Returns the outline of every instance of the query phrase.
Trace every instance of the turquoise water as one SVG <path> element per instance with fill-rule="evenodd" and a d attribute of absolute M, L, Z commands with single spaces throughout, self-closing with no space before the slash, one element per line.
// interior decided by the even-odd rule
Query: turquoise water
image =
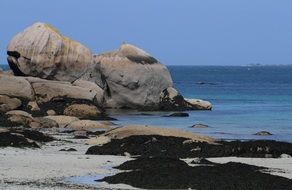
<path fill-rule="evenodd" d="M 287 141 L 292 141 L 292 66 L 169 66 L 175 86 L 185 97 L 205 99 L 211 101 L 213 105 L 213 111 L 194 111 L 188 112 L 191 116 L 187 118 L 165 118 L 161 117 L 164 113 L 156 113 L 152 116 L 143 116 L 132 113 L 125 113 L 114 116 L 119 119 L 120 124 L 132 123 L 137 124 L 145 124 L 166 127 L 177 128 L 207 135 L 222 139 L 271 139 Z M 265 130 L 275 134 L 268 137 L 259 137 L 252 134 L 262 130 Z M 197 129 L 188 127 L 198 123 L 208 124 L 211 128 Z M 202 85 L 197 83 L 202 81 L 206 83 Z"/>
<path fill-rule="evenodd" d="M 205 99 L 211 101 L 213 105 L 213 111 L 194 111 L 188 112 L 191 116 L 187 118 L 170 118 L 160 117 L 167 113 L 156 112 L 151 115 L 139 115 L 135 112 L 130 112 L 114 113 L 114 117 L 118 119 L 118 124 L 144 124 L 164 127 L 177 128 L 203 134 L 210 135 L 217 138 L 228 139 L 251 139 L 262 138 L 288 141 L 292 142 L 292 66 L 169 66 L 175 86 L 185 97 Z M 252 134 L 262 130 L 265 130 L 275 134 L 268 137 L 259 137 Z M 207 124 L 211 128 L 198 129 L 188 128 L 197 123 Z M 198 84 L 198 82 L 205 82 L 205 84 Z"/>

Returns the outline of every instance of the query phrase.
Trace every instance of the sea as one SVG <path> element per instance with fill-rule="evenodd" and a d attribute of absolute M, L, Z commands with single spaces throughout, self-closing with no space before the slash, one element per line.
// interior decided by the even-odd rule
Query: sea
<path fill-rule="evenodd" d="M 178 129 L 211 136 L 218 139 L 227 140 L 239 140 L 266 139 L 292 142 L 292 66 L 261 66 L 254 65 L 250 66 L 168 66 L 176 89 L 186 98 L 196 98 L 210 101 L 213 105 L 212 111 L 188 111 L 189 117 L 176 118 L 162 117 L 170 113 L 166 112 L 140 112 L 133 111 L 111 112 L 112 116 L 118 119 L 117 123 L 121 125 L 130 124 L 137 124 Z M 273 134 L 270 136 L 259 136 L 253 135 L 260 131 L 267 131 Z M 190 128 L 196 124 L 204 124 L 210 126 L 207 128 Z M 0 66 L 5 70 L 8 66 Z"/>

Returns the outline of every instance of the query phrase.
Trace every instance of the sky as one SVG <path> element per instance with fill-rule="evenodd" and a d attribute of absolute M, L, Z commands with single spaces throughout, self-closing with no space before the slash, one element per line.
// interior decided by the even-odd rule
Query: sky
<path fill-rule="evenodd" d="M 16 34 L 37 21 L 48 23 L 59 29 L 62 34 L 80 42 L 88 47 L 96 54 L 118 49 L 122 42 L 131 43 L 143 49 L 166 65 L 231 65 L 266 64 L 292 64 L 292 0 L 179 0 L 70 0 L 0 0 L 0 64 L 7 64 L 6 57 L 6 48 L 8 43 Z"/>

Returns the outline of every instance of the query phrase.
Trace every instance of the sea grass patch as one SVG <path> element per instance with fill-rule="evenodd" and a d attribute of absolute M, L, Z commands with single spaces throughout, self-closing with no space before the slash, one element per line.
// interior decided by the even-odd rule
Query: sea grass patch
<path fill-rule="evenodd" d="M 182 189 L 213 190 L 290 190 L 292 186 L 292 180 L 283 177 L 271 175 L 266 173 L 262 173 L 266 168 L 239 163 L 231 162 L 225 164 L 203 165 L 191 167 L 187 165 L 183 160 L 159 157 L 157 158 L 140 158 L 136 160 L 128 161 L 117 167 L 117 168 L 128 171 L 109 176 L 97 181 L 104 181 L 113 184 L 119 184 L 121 183 L 130 185 L 138 188 L 149 189 Z"/>

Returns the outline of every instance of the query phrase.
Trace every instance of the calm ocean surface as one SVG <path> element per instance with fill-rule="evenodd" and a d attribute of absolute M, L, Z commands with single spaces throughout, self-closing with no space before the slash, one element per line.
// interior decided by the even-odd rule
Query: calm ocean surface
<path fill-rule="evenodd" d="M 213 111 L 194 111 L 188 112 L 191 116 L 187 118 L 170 118 L 160 117 L 167 113 L 155 112 L 152 115 L 140 115 L 134 112 L 113 113 L 118 120 L 118 124 L 143 124 L 182 129 L 211 136 L 222 139 L 271 139 L 288 141 L 292 142 L 292 66 L 168 66 L 170 71 L 176 88 L 187 98 L 195 98 L 204 99 L 212 102 L 213 106 Z M 268 137 L 259 137 L 252 134 L 262 130 L 265 130 L 275 134 Z M 200 123 L 210 125 L 210 128 L 198 129 L 189 128 L 190 126 Z M 197 84 L 203 82 L 206 84 Z"/>

